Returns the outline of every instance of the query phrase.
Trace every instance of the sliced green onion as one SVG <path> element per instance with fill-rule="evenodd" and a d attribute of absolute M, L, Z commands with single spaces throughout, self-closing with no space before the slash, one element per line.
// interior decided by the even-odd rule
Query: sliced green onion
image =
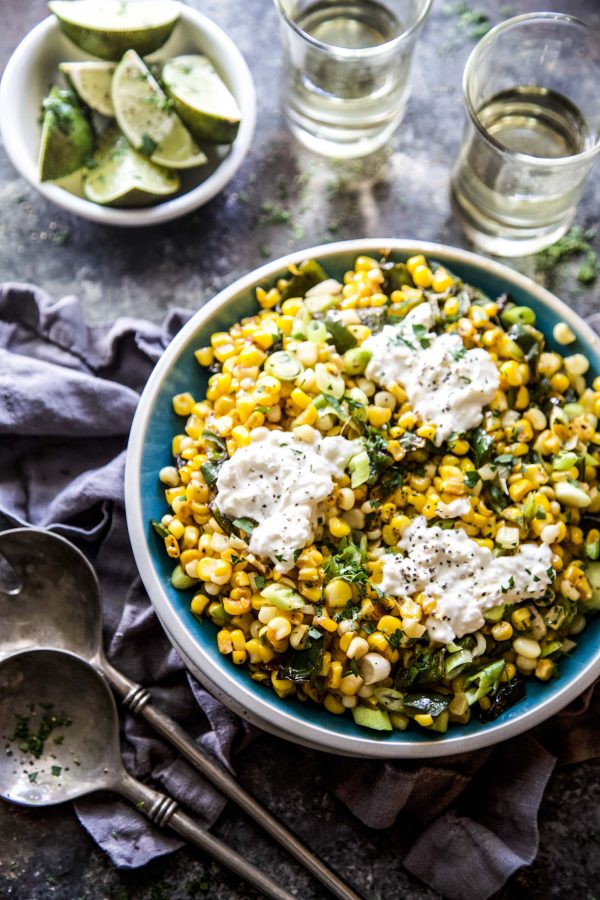
<path fill-rule="evenodd" d="M 577 485 L 572 484 L 568 482 L 559 482 L 554 485 L 556 497 L 560 504 L 576 508 L 587 508 L 591 503 L 591 498 L 582 488 Z"/>
<path fill-rule="evenodd" d="M 521 324 L 534 325 L 536 318 L 534 311 L 530 307 L 524 306 L 510 306 L 502 312 L 500 317 L 503 324 L 508 325 Z"/>
<path fill-rule="evenodd" d="M 291 381 L 298 377 L 303 371 L 303 367 L 301 363 L 287 351 L 281 350 L 274 353 L 268 356 L 264 364 L 264 371 L 284 381 Z"/>
<path fill-rule="evenodd" d="M 345 352 L 343 357 L 345 370 L 349 375 L 354 375 L 363 373 L 372 355 L 368 350 L 357 347 L 349 349 Z"/>
<path fill-rule="evenodd" d="M 472 655 L 470 651 L 466 650 L 460 650 L 459 652 L 450 654 L 446 659 L 445 664 L 445 674 L 446 678 L 451 679 L 458 675 L 462 671 L 472 662 Z"/>
<path fill-rule="evenodd" d="M 289 611 L 298 610 L 305 606 L 306 602 L 299 594 L 287 586 L 275 583 L 271 583 L 260 591 L 260 595 L 267 600 L 274 606 L 282 610 Z"/>
<path fill-rule="evenodd" d="M 306 338 L 313 343 L 319 344 L 325 342 L 327 337 L 328 332 L 326 327 L 322 321 L 312 320 L 306 325 Z"/>
<path fill-rule="evenodd" d="M 579 462 L 579 457 L 574 452 L 565 452 L 560 454 L 553 460 L 552 465 L 553 469 L 557 471 L 565 471 L 570 469 Z"/>
<path fill-rule="evenodd" d="M 173 570 L 171 576 L 171 583 L 174 588 L 178 590 L 186 590 L 196 585 L 198 580 L 187 575 L 187 574 L 179 563 Z"/>
<path fill-rule="evenodd" d="M 343 395 L 345 391 L 345 382 L 343 376 L 330 373 L 324 364 L 317 364 L 315 368 L 316 385 L 323 393 L 331 395 L 336 399 L 340 399 Z"/>
<path fill-rule="evenodd" d="M 348 468 L 351 475 L 351 488 L 354 489 L 367 482 L 370 476 L 370 462 L 367 450 L 363 448 L 349 460 Z"/>

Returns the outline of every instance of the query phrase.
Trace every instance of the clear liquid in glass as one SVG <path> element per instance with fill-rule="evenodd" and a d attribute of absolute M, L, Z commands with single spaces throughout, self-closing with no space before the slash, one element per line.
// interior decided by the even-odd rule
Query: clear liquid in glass
<path fill-rule="evenodd" d="M 308 42 L 290 45 L 285 102 L 292 127 L 303 141 L 318 151 L 340 156 L 355 155 L 357 142 L 361 143 L 363 153 L 372 152 L 374 142 L 380 145 L 384 136 L 392 132 L 402 117 L 407 100 L 410 51 L 397 46 L 393 49 L 383 46 L 403 32 L 403 27 L 396 16 L 386 5 L 375 0 L 317 0 L 291 17 L 302 31 L 320 44 L 314 45 Z M 376 51 L 368 54 L 344 53 L 366 49 Z"/>
<path fill-rule="evenodd" d="M 523 253 L 534 252 L 538 241 L 546 247 L 548 233 L 557 228 L 563 233 L 573 217 L 581 191 L 581 179 L 576 171 L 566 171 L 558 164 L 540 166 L 500 150 L 470 125 L 470 137 L 464 144 L 453 175 L 452 188 L 455 205 L 466 226 L 479 233 L 469 235 L 484 249 L 495 253 L 494 240 L 523 240 Z M 477 118 L 485 130 L 502 148 L 537 159 L 560 160 L 577 155 L 594 145 L 594 138 L 581 111 L 564 95 L 546 88 L 524 85 L 500 92 L 487 101 L 477 112 Z"/>

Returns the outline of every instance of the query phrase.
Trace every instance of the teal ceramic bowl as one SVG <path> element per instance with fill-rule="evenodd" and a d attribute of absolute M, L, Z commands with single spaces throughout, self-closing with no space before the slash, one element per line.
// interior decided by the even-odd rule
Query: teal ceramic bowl
<path fill-rule="evenodd" d="M 171 564 L 149 522 L 165 514 L 164 494 L 157 476 L 161 467 L 171 463 L 170 449 L 172 436 L 181 430 L 181 422 L 172 412 L 171 396 L 187 390 L 201 398 L 206 386 L 206 375 L 195 362 L 193 350 L 209 343 L 210 336 L 257 310 L 254 291 L 257 285 L 269 285 L 285 274 L 290 264 L 315 257 L 331 276 L 340 278 L 359 254 L 376 255 L 386 249 L 398 261 L 420 252 L 444 264 L 465 280 L 495 297 L 507 291 L 517 303 L 531 306 L 536 311 L 538 324 L 552 348 L 552 328 L 559 321 L 566 321 L 577 336 L 577 343 L 569 346 L 569 352 L 583 352 L 591 361 L 590 378 L 600 373 L 600 341 L 586 324 L 552 294 L 511 269 L 468 252 L 441 245 L 393 240 L 369 239 L 322 245 L 270 262 L 232 284 L 199 310 L 170 344 L 152 374 L 143 393 L 131 431 L 126 468 L 126 502 L 129 533 L 139 571 L 162 626 L 192 673 L 215 695 L 237 713 L 270 732 L 306 746 L 350 756 L 412 758 L 445 756 L 494 744 L 529 729 L 560 710 L 600 676 L 600 619 L 596 618 L 577 639 L 577 650 L 560 662 L 560 678 L 549 683 L 528 682 L 527 697 L 488 726 L 472 720 L 468 725 L 452 727 L 443 736 L 419 729 L 381 734 L 356 726 L 350 716 L 335 717 L 319 707 L 293 699 L 281 700 L 269 689 L 251 680 L 245 668 L 235 666 L 217 651 L 215 626 L 208 620 L 200 623 L 189 613 L 190 592 L 178 592 L 170 585 Z"/>

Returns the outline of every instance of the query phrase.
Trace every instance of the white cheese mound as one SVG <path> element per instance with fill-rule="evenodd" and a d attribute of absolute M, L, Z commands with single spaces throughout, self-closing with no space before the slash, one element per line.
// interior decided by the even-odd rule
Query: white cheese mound
<path fill-rule="evenodd" d="M 232 519 L 247 518 L 257 522 L 249 541 L 250 551 L 260 557 L 270 559 L 278 571 L 284 573 L 293 569 L 295 552 L 312 542 L 319 517 L 324 516 L 323 503 L 334 490 L 334 480 L 341 477 L 348 462 L 358 449 L 357 443 L 338 436 L 322 438 L 316 435 L 313 443 L 306 443 L 288 432 L 264 429 L 264 434 L 258 433 L 248 446 L 238 449 L 233 456 L 222 465 L 216 483 L 217 489 L 216 504 L 221 513 Z"/>
<path fill-rule="evenodd" d="M 403 599 L 410 598 L 421 592 L 436 600 L 436 606 L 425 622 L 430 639 L 444 643 L 478 630 L 484 623 L 483 611 L 505 603 L 514 603 L 543 596 L 552 581 L 551 550 L 547 545 L 522 544 L 515 554 L 495 557 L 490 549 L 481 546 L 460 529 L 444 530 L 437 526 L 429 527 L 424 516 L 418 516 L 406 530 L 398 546 L 406 555 L 386 554 L 383 558 L 383 577 L 379 587 L 387 594 Z"/>
<path fill-rule="evenodd" d="M 478 348 L 466 350 L 459 334 L 435 334 L 432 330 L 435 320 L 432 305 L 427 301 L 412 309 L 399 325 L 385 325 L 382 331 L 366 339 L 361 346 L 372 354 L 366 369 L 367 377 L 387 388 L 397 384 L 402 385 L 415 412 L 423 421 L 437 425 L 434 442 L 438 447 L 453 433 L 462 433 L 478 426 L 482 420 L 482 410 L 493 398 L 500 385 L 499 373 L 488 351 Z"/>

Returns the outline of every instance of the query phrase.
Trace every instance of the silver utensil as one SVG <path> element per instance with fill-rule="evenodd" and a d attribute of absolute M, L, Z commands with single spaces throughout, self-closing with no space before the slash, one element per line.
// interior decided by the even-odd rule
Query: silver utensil
<path fill-rule="evenodd" d="M 174 800 L 132 777 L 124 768 L 120 756 L 117 709 L 111 692 L 102 677 L 92 665 L 76 656 L 61 650 L 36 649 L 20 652 L 0 662 L 0 777 L 0 795 L 11 802 L 33 807 L 53 805 L 101 790 L 115 791 L 129 800 L 158 826 L 170 828 L 187 841 L 194 844 L 274 900 L 294 900 L 293 896 L 179 809 Z M 52 720 L 62 724 L 52 727 Z"/>
<path fill-rule="evenodd" d="M 43 530 L 25 528 L 0 532 L 0 558 L 4 558 L 10 572 L 0 565 L 0 659 L 20 649 L 43 646 L 66 649 L 84 658 L 102 672 L 132 712 L 140 715 L 226 796 L 235 802 L 337 897 L 343 900 L 362 900 L 359 896 L 306 847 L 298 838 L 259 803 L 213 758 L 200 748 L 178 724 L 152 704 L 150 692 L 114 668 L 105 657 L 102 645 L 102 611 L 99 585 L 95 572 L 85 557 L 73 544 L 56 534 Z"/>

